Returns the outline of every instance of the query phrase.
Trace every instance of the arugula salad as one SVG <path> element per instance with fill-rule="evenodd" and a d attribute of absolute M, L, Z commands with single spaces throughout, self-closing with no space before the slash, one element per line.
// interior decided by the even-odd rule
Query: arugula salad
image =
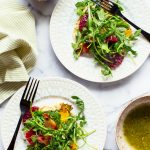
<path fill-rule="evenodd" d="M 72 114 L 72 110 L 73 108 L 70 104 L 61 103 L 58 105 L 52 108 L 47 107 L 41 108 L 35 106 L 30 108 L 32 109 L 28 112 L 26 112 L 23 118 L 23 124 L 24 126 L 23 131 L 25 136 L 25 140 L 26 140 L 28 144 L 26 150 L 77 150 L 86 144 L 86 137 L 90 135 L 96 131 L 88 132 L 84 129 L 84 127 L 87 123 L 86 119 L 84 115 L 84 102 L 80 98 L 76 96 L 72 96 L 72 99 L 75 103 L 79 111 L 77 115 Z M 77 142 L 79 141 L 77 140 L 81 140 L 83 141 L 83 145 L 79 146 Z"/>
<path fill-rule="evenodd" d="M 99 6 L 98 6 L 91 0 L 84 0 L 76 3 L 76 12 L 79 17 L 75 27 L 74 34 L 75 40 L 73 44 L 72 42 L 72 46 L 74 50 L 74 55 L 75 59 L 79 59 L 79 57 L 86 54 L 91 55 L 93 56 L 96 63 L 102 67 L 101 73 L 105 76 L 109 76 L 112 75 L 112 70 L 117 68 L 123 61 L 125 56 L 129 55 L 133 57 L 137 56 L 137 52 L 132 48 L 134 43 L 133 41 L 135 41 L 142 31 L 138 30 L 134 32 L 133 32 L 129 24 L 120 17 L 116 15 L 111 15 L 111 14 L 107 12 Z M 117 3 L 121 9 L 121 5 Z"/>

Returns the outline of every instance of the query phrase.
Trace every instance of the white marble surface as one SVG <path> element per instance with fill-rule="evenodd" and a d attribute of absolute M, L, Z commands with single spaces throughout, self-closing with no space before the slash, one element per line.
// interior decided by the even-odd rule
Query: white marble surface
<path fill-rule="evenodd" d="M 55 55 L 51 46 L 49 36 L 49 25 L 50 17 L 51 16 L 47 15 L 50 11 L 45 10 L 44 16 L 40 13 L 34 12 L 36 11 L 32 9 L 34 15 L 36 19 L 37 33 L 37 41 L 38 49 L 39 53 L 36 66 L 30 75 L 37 77 L 49 77 L 56 76 L 68 78 L 76 81 L 88 88 L 95 97 L 96 100 L 103 105 L 104 111 L 106 115 L 106 119 L 108 127 L 107 137 L 105 147 L 106 150 L 117 150 L 117 147 L 115 141 L 115 125 L 117 117 L 118 116 L 120 112 L 122 107 L 129 101 L 133 98 L 147 92 L 150 92 L 150 58 L 146 61 L 144 65 L 135 73 L 131 76 L 121 81 L 109 84 L 99 84 L 86 81 L 83 80 L 75 76 L 63 67 Z M 0 106 L 0 112 L 1 116 L 2 116 L 4 109 L 7 104 L 7 100 L 3 105 Z M 0 138 L 0 150 L 3 150 L 2 142 Z M 0 123 L 1 125 L 2 121 L 1 119 Z"/>

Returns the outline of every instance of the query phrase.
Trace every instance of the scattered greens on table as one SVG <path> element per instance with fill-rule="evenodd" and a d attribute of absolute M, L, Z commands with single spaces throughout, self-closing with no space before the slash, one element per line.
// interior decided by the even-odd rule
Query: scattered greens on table
<path fill-rule="evenodd" d="M 77 115 L 72 114 L 71 111 L 73 109 L 71 105 L 66 104 L 62 103 L 61 108 L 54 110 L 43 111 L 38 107 L 35 106 L 31 108 L 31 110 L 24 115 L 23 120 L 24 127 L 23 130 L 25 134 L 26 141 L 28 142 L 28 145 L 26 150 L 78 150 L 78 149 L 86 144 L 86 137 L 90 135 L 96 131 L 89 132 L 85 131 L 84 126 L 87 124 L 86 119 L 84 115 L 84 103 L 80 98 L 76 96 L 72 96 L 72 99 L 78 107 L 79 111 Z M 82 140 L 83 141 L 83 145 L 79 146 L 77 142 L 78 140 Z"/>
<path fill-rule="evenodd" d="M 75 37 L 75 42 L 71 44 L 74 50 L 74 56 L 77 60 L 80 56 L 88 53 L 94 57 L 96 63 L 100 65 L 102 68 L 101 73 L 105 76 L 113 75 L 112 74 L 112 69 L 114 69 L 118 67 L 122 62 L 124 58 L 127 54 L 131 56 L 136 56 L 137 52 L 136 51 L 132 49 L 133 43 L 133 41 L 137 39 L 141 32 L 141 30 L 137 30 L 137 31 L 133 33 L 128 23 L 123 20 L 123 19 L 116 15 L 115 16 L 105 11 L 94 3 L 92 0 L 84 0 L 76 3 L 76 12 L 79 17 L 79 19 L 77 22 L 74 33 Z M 118 4 L 120 9 L 122 8 L 120 4 L 116 3 Z"/>

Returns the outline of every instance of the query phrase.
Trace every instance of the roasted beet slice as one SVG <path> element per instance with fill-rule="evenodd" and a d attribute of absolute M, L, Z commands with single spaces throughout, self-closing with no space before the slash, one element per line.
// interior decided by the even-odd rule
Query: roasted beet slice
<path fill-rule="evenodd" d="M 107 37 L 105 41 L 108 43 L 114 44 L 114 43 L 118 42 L 118 38 L 116 36 L 112 35 L 108 37 Z"/>
<path fill-rule="evenodd" d="M 32 112 L 36 112 L 35 111 L 39 110 L 39 107 L 35 106 L 32 107 Z"/>
<path fill-rule="evenodd" d="M 27 122 L 25 121 L 27 120 L 31 118 L 32 118 L 32 116 L 30 112 L 31 111 L 28 111 L 24 114 L 23 119 L 23 123 Z"/>
<path fill-rule="evenodd" d="M 83 45 L 82 54 L 84 54 L 89 53 L 89 49 L 88 46 L 90 46 L 86 43 L 84 44 Z"/>
<path fill-rule="evenodd" d="M 110 56 L 109 54 L 107 57 L 107 59 L 111 61 L 113 63 L 108 62 L 104 62 L 112 69 L 115 69 L 116 68 L 123 62 L 124 56 L 125 55 L 115 54 Z"/>
<path fill-rule="evenodd" d="M 28 111 L 24 114 L 23 119 L 23 123 L 27 122 L 25 121 L 27 120 L 31 118 L 32 118 L 32 116 L 30 112 L 31 111 Z M 40 107 L 35 106 L 32 107 L 32 112 L 34 112 L 40 109 L 38 108 Z"/>
<path fill-rule="evenodd" d="M 86 14 L 80 18 L 79 26 L 79 30 L 82 31 L 84 27 L 87 27 L 88 15 Z"/>
<path fill-rule="evenodd" d="M 32 140 L 32 136 L 36 135 L 36 134 L 32 129 L 30 130 L 29 131 L 25 133 L 25 137 L 29 144 L 32 145 L 34 144 Z"/>
<path fill-rule="evenodd" d="M 51 136 L 47 136 L 39 135 L 37 138 L 38 142 L 45 145 L 48 145 L 51 139 Z"/>

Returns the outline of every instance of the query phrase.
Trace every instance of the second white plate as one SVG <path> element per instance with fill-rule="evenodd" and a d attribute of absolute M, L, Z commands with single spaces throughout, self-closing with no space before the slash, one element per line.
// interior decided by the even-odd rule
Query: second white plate
<path fill-rule="evenodd" d="M 34 106 L 43 106 L 66 101 L 64 102 L 69 103 L 69 99 L 73 96 L 77 96 L 84 100 L 85 106 L 85 114 L 88 123 L 86 127 L 87 131 L 91 131 L 96 130 L 96 132 L 95 132 L 87 138 L 88 143 L 99 150 L 103 150 L 105 142 L 106 136 L 106 127 L 104 115 L 101 106 L 99 106 L 91 95 L 88 90 L 81 85 L 73 81 L 65 79 L 59 78 L 50 78 L 52 79 L 45 80 L 41 80 L 39 86 L 36 96 L 34 104 Z M 22 87 L 10 100 L 5 109 L 4 115 L 3 119 L 0 120 L 2 121 L 1 128 L 1 133 L 2 139 L 4 146 L 5 149 L 7 149 L 12 137 L 19 119 L 20 113 L 19 103 L 24 89 L 24 87 Z M 15 150 L 24 150 L 26 149 L 26 145 L 23 139 L 23 134 L 21 130 L 20 130 L 16 141 Z M 86 146 L 82 148 L 80 149 L 82 150 L 86 150 L 90 148 Z"/>
<path fill-rule="evenodd" d="M 53 48 L 56 55 L 62 64 L 71 72 L 77 76 L 81 78 L 89 81 L 98 82 L 111 82 L 115 81 L 120 80 L 130 75 L 135 72 L 138 68 L 140 68 L 145 61 L 149 55 L 150 51 L 150 44 L 141 36 L 138 41 L 137 40 L 134 49 L 138 52 L 138 56 L 134 59 L 134 63 L 130 58 L 126 57 L 123 62 L 117 69 L 113 71 L 113 77 L 107 78 L 109 79 L 104 79 L 104 78 L 101 73 L 101 68 L 100 66 L 96 66 L 93 61 L 94 61 L 93 58 L 80 57 L 79 60 L 76 61 L 73 56 L 73 49 L 71 45 L 73 41 L 73 32 L 76 20 L 78 18 L 75 12 L 75 3 L 79 0 L 59 0 L 55 8 L 51 18 L 50 27 L 50 37 Z M 145 4 L 143 8 L 142 6 L 144 5 L 138 5 L 141 3 L 140 0 L 133 1 L 129 0 L 124 1 L 122 0 L 126 9 L 129 13 L 125 12 L 126 16 L 127 14 L 129 18 L 133 18 L 135 17 L 131 15 L 133 14 L 142 14 L 138 12 L 144 12 L 142 13 L 143 18 L 140 22 L 138 19 L 138 23 L 141 25 L 150 24 L 150 19 L 144 18 L 144 16 L 150 16 L 150 11 L 146 4 L 146 0 L 143 0 L 142 3 Z M 133 6 L 135 7 L 131 7 L 132 11 L 127 9 L 128 6 Z M 133 13 L 130 12 L 135 12 Z"/>

